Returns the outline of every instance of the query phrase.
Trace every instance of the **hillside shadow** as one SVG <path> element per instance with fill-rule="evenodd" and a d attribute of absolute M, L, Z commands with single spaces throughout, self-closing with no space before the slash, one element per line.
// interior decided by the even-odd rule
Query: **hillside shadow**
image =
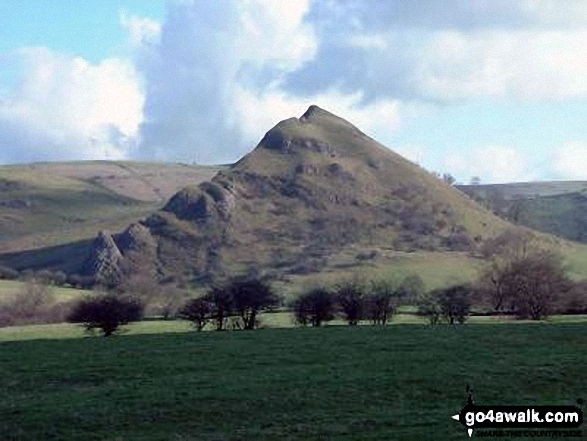
<path fill-rule="evenodd" d="M 88 239 L 60 245 L 40 248 L 17 252 L 5 253 L 0 254 L 0 265 L 6 266 L 19 271 L 26 269 L 38 270 L 45 269 L 75 274 L 80 272 L 83 263 L 90 254 L 92 249 L 93 239 Z"/>

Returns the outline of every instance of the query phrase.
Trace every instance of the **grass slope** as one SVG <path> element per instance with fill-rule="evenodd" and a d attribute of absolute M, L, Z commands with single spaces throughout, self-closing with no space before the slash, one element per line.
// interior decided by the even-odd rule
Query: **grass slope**
<path fill-rule="evenodd" d="M 161 207 L 167 198 L 182 187 L 209 179 L 222 167 L 212 166 L 192 166 L 176 164 L 90 161 L 66 163 L 45 163 L 22 165 L 0 166 L 0 249 L 2 253 L 52 246 L 94 237 L 97 231 L 103 229 L 117 231 Z"/>
<path fill-rule="evenodd" d="M 0 280 L 0 304 L 10 298 L 22 291 L 24 288 L 25 282 Z M 86 291 L 65 287 L 52 287 L 51 289 L 53 293 L 58 301 L 66 301 L 78 298 L 88 292 Z"/>
<path fill-rule="evenodd" d="M 464 440 L 464 428 L 450 418 L 464 406 L 466 383 L 474 387 L 477 404 L 572 404 L 587 391 L 584 367 L 587 362 L 587 345 L 585 325 L 508 325 L 492 327 L 470 325 L 459 327 L 396 326 L 385 329 L 334 327 L 319 329 L 270 330 L 253 332 L 194 333 L 51 341 L 10 342 L 0 344 L 0 394 L 0 438 L 4 440 L 60 439 L 65 440 L 317 440 Z"/>
<path fill-rule="evenodd" d="M 497 214 L 518 224 L 543 232 L 559 236 L 574 241 L 587 242 L 587 182 L 581 181 L 518 183 L 474 186 L 457 186 L 463 191 L 490 208 Z"/>
<path fill-rule="evenodd" d="M 539 182 L 525 182 L 498 184 L 468 185 L 457 185 L 456 187 L 467 193 L 473 192 L 485 198 L 496 193 L 500 194 L 503 198 L 508 200 L 515 199 L 521 199 L 552 196 L 574 193 L 579 193 L 587 191 L 587 181 L 543 181 Z"/>
<path fill-rule="evenodd" d="M 171 199 L 164 209 L 149 217 L 144 223 L 158 243 L 157 262 L 166 274 L 184 273 L 189 277 L 216 276 L 220 273 L 241 273 L 259 268 L 277 275 L 303 274 L 354 266 L 355 256 L 341 262 L 346 250 L 353 249 L 357 254 L 366 248 L 384 255 L 390 250 L 412 251 L 416 250 L 451 251 L 469 250 L 473 243 L 498 234 L 512 226 L 456 189 L 367 136 L 349 122 L 312 105 L 303 116 L 283 121 L 267 132 L 256 148 L 230 168 L 215 176 L 210 183 L 182 190 Z"/>

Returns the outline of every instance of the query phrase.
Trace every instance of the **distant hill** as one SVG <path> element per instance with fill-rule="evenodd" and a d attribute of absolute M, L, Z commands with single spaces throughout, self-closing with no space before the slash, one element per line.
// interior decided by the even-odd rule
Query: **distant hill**
<path fill-rule="evenodd" d="M 189 183 L 197 183 L 209 179 L 223 167 L 215 166 L 195 166 L 174 164 L 125 162 L 90 161 L 65 163 L 42 163 L 23 165 L 0 166 L 0 253 L 13 252 L 50 246 L 62 245 L 74 241 L 92 239 L 99 229 L 118 230 L 160 208 L 170 196 Z"/>
<path fill-rule="evenodd" d="M 100 233 L 94 244 L 94 253 L 80 270 L 94 274 L 110 273 L 134 251 L 149 261 L 140 265 L 155 265 L 163 275 L 181 274 L 191 277 L 211 277 L 227 272 L 244 272 L 260 268 L 280 274 L 296 274 L 319 271 L 330 267 L 332 258 L 349 249 L 355 249 L 360 259 L 364 250 L 379 251 L 416 251 L 458 252 L 470 250 L 475 244 L 504 230 L 508 224 L 454 188 L 370 138 L 350 123 L 316 106 L 311 106 L 303 116 L 282 121 L 267 133 L 255 149 L 230 168 L 222 170 L 209 181 L 184 188 L 171 197 L 163 208 L 119 234 Z"/>
<path fill-rule="evenodd" d="M 507 184 L 458 186 L 458 188 L 493 211 L 498 215 L 517 224 L 574 241 L 587 243 L 587 181 L 554 181 L 552 182 L 518 183 Z"/>

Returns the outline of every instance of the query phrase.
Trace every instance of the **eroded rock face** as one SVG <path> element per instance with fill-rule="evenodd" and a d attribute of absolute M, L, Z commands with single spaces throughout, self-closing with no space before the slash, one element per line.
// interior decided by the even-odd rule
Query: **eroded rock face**
<path fill-rule="evenodd" d="M 85 263 L 83 267 L 83 273 L 94 277 L 96 283 L 108 286 L 115 285 L 120 282 L 122 275 L 121 265 L 123 257 L 112 236 L 106 232 L 100 231 L 93 244 L 92 254 Z"/>
<path fill-rule="evenodd" d="M 152 252 L 156 251 L 157 243 L 155 239 L 151 234 L 148 228 L 143 225 L 138 223 L 133 223 L 123 232 L 115 237 L 115 241 L 122 254 L 124 255 L 131 251 L 133 251 L 152 254 Z"/>
<path fill-rule="evenodd" d="M 228 221 L 232 214 L 235 204 L 235 197 L 229 185 L 221 181 L 217 182 L 204 182 L 195 188 L 189 187 L 182 190 L 172 197 L 163 210 L 175 214 L 179 219 L 186 220 L 190 220 L 199 223 L 209 223 L 217 221 Z"/>

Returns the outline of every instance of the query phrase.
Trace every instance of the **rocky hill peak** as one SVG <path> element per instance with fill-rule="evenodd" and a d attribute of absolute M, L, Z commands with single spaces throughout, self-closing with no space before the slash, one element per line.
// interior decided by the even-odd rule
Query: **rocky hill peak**
<path fill-rule="evenodd" d="M 256 148 L 228 170 L 218 173 L 211 181 L 185 188 L 174 195 L 163 209 L 151 215 L 139 226 L 132 227 L 117 238 L 124 259 L 128 259 L 128 244 L 144 244 L 138 249 L 149 249 L 163 275 L 180 272 L 189 277 L 208 277 L 252 266 L 284 272 L 294 272 L 302 264 L 312 267 L 314 272 L 327 265 L 328 259 L 345 248 L 379 248 L 402 250 L 466 251 L 480 238 L 490 236 L 504 227 L 504 222 L 485 210 L 459 191 L 367 136 L 349 122 L 317 106 L 311 106 L 300 118 L 287 118 L 268 131 Z M 109 251 L 116 261 L 116 249 Z"/>

